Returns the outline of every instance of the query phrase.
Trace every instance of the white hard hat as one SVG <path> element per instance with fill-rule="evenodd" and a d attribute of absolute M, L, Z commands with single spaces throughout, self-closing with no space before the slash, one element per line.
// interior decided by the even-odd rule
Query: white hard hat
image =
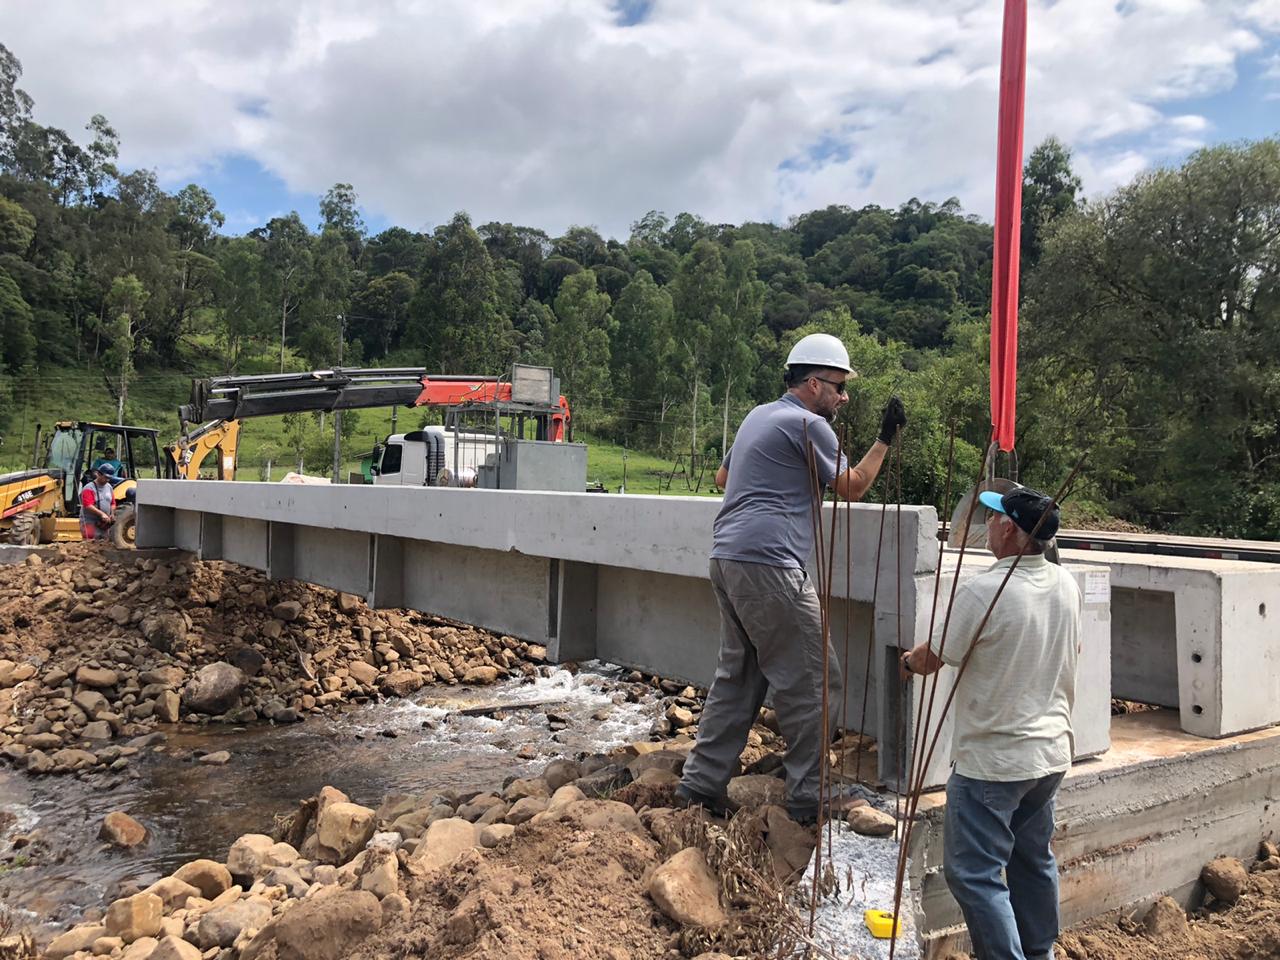
<path fill-rule="evenodd" d="M 847 351 L 840 339 L 830 334 L 818 333 L 802 337 L 791 350 L 786 362 L 787 367 L 798 365 L 828 367 L 842 370 L 848 373 L 853 373 Z"/>

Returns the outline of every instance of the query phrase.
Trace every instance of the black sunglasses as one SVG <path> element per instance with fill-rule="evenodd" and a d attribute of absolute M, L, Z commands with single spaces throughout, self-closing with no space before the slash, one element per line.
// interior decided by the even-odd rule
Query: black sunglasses
<path fill-rule="evenodd" d="M 836 391 L 838 395 L 847 395 L 847 383 L 832 381 L 821 377 L 813 376 L 808 379 L 816 380 L 827 384 L 833 387 Z"/>

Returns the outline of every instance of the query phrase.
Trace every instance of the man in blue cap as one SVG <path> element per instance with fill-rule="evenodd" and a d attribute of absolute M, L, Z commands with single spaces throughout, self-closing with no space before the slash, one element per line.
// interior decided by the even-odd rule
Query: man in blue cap
<path fill-rule="evenodd" d="M 948 783 L 944 831 L 944 872 L 948 886 L 963 911 L 978 960 L 1043 960 L 1051 957 L 1059 929 L 1058 870 L 1051 848 L 1056 793 L 1073 755 L 1072 713 L 1083 601 L 1072 576 L 1043 556 L 1059 525 L 1058 507 L 1048 495 L 1020 486 L 1006 493 L 982 492 L 978 498 L 986 510 L 988 545 L 997 562 L 987 571 L 962 583 L 956 593 L 944 647 L 940 625 L 932 639 L 901 655 L 903 675 L 933 673 L 944 665 L 958 666 L 968 657 L 954 700 L 953 771 Z M 993 609 L 991 604 L 1015 561 L 1016 566 Z M 991 614 L 980 635 L 975 635 L 990 607 Z"/>

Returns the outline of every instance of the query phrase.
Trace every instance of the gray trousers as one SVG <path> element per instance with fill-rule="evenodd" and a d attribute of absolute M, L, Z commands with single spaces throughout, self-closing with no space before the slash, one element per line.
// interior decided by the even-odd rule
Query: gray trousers
<path fill-rule="evenodd" d="M 718 667 L 701 715 L 696 745 L 683 768 L 682 784 L 691 791 L 711 797 L 721 797 L 738 767 L 738 760 L 767 691 L 771 691 L 780 729 L 787 745 L 784 763 L 788 807 L 794 812 L 816 813 L 818 807 L 822 716 L 822 645 L 820 604 L 806 571 L 747 562 L 711 559 L 710 576 L 721 615 Z M 843 692 L 843 679 L 835 650 L 828 641 L 829 733 L 833 733 Z"/>

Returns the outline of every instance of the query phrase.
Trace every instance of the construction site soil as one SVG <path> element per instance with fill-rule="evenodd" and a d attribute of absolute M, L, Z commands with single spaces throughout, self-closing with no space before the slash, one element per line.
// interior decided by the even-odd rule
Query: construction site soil
<path fill-rule="evenodd" d="M 731 795 L 740 812 L 728 823 L 674 807 L 673 788 L 696 731 L 702 691 L 634 673 L 613 682 L 615 704 L 655 695 L 650 736 L 600 752 L 556 757 L 552 738 L 527 755 L 546 761 L 535 775 L 505 777 L 503 784 L 384 796 L 326 788 L 264 822 L 244 822 L 230 848 L 189 851 L 182 866 L 143 882 L 122 881 L 106 898 L 47 929 L 40 915 L 0 916 L 0 960 L 36 956 L 77 958 L 263 960 L 420 957 L 537 960 L 804 956 L 807 947 L 792 897 L 815 838 L 781 808 L 780 742 L 767 711 L 754 731 Z M 108 795 L 168 740 L 224 721 L 228 736 L 251 736 L 254 729 L 325 722 L 330 713 L 464 682 L 475 687 L 542 674 L 542 648 L 415 612 L 370 610 L 357 598 L 187 556 L 144 557 L 75 544 L 0 570 L 0 759 L 19 777 L 70 777 Z M 1280 956 L 1280 859 L 1265 843 L 1256 862 L 1212 865 L 1204 904 L 1188 914 L 1168 900 L 1141 914 L 1101 917 L 1063 935 L 1056 954 L 1071 960 L 1215 960 Z M 0 813 L 0 878 L 20 876 L 54 851 L 16 818 Z M 150 829 L 120 809 L 101 821 L 103 846 L 126 852 L 156 842 Z M 223 758 L 187 748 L 191 760 L 234 774 Z M 565 722 L 550 710 L 544 721 L 552 732 Z M 867 748 L 854 737 L 838 746 L 851 751 Z M 192 796 L 191 817 L 208 816 Z"/>

